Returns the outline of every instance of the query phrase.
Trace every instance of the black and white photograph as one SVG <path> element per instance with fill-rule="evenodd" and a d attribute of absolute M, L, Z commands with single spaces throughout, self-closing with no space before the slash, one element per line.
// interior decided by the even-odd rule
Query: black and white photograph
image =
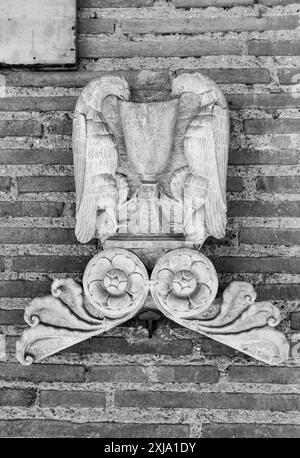
<path fill-rule="evenodd" d="M 94 439 L 102 456 L 200 456 L 213 439 L 226 440 L 253 439 L 300 438 L 300 0 L 0 0 L 0 439 Z"/>

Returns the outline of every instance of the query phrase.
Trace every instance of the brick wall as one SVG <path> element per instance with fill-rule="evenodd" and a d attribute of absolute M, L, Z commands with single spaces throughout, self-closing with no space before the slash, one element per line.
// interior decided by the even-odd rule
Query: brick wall
<path fill-rule="evenodd" d="M 178 437 L 290 437 L 300 436 L 299 398 L 300 362 L 300 262 L 299 195 L 300 99 L 299 95 L 300 63 L 299 2 L 281 0 L 81 0 L 79 14 L 79 47 L 80 67 L 78 71 L 41 71 L 25 69 L 2 69 L 6 86 L 6 97 L 0 98 L 0 294 L 0 332 L 6 336 L 7 355 L 0 364 L 0 436 L 79 436 L 116 437 L 144 436 Z M 201 70 L 219 83 L 229 102 L 232 128 L 228 185 L 229 213 L 227 235 L 223 241 L 209 241 L 203 251 L 217 267 L 222 288 L 235 279 L 249 281 L 255 285 L 260 299 L 273 301 L 281 309 L 283 320 L 281 326 L 291 342 L 291 359 L 280 367 L 268 367 L 211 340 L 198 336 L 163 319 L 151 340 L 140 321 L 136 320 L 104 336 L 78 345 L 31 367 L 23 367 L 17 363 L 13 353 L 16 338 L 24 328 L 23 311 L 31 297 L 48 293 L 52 278 L 67 275 L 79 279 L 87 261 L 96 251 L 96 244 L 79 245 L 74 238 L 74 186 L 71 147 L 72 111 L 81 88 L 94 77 L 108 70 L 122 71 L 131 83 L 134 100 L 162 100 L 168 96 L 172 79 L 181 72 Z"/>

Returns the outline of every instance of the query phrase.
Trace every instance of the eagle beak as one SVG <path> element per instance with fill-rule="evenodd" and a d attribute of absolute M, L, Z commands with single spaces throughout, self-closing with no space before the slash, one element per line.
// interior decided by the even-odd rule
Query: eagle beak
<path fill-rule="evenodd" d="M 127 89 L 124 91 L 123 92 L 120 98 L 125 101 L 128 101 L 130 97 L 130 93 L 129 89 Z"/>

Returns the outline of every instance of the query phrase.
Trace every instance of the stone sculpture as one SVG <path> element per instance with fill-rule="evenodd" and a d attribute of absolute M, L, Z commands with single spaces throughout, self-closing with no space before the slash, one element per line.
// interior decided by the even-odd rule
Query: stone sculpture
<path fill-rule="evenodd" d="M 249 283 L 234 281 L 223 293 L 223 300 L 216 299 L 218 288 L 218 278 L 213 265 L 199 250 L 209 235 L 219 238 L 225 236 L 226 216 L 226 182 L 229 140 L 229 117 L 226 101 L 218 86 L 211 80 L 198 73 L 179 75 L 173 82 L 171 100 L 162 102 L 142 103 L 130 102 L 129 86 L 125 78 L 119 75 L 106 75 L 89 83 L 79 98 L 75 110 L 73 126 L 73 147 L 76 189 L 76 236 L 83 244 L 96 237 L 101 241 L 103 249 L 88 263 L 84 273 L 82 286 L 71 279 L 58 279 L 53 282 L 51 296 L 34 299 L 25 312 L 25 320 L 29 326 L 17 343 L 17 357 L 22 364 L 30 364 L 86 339 L 111 329 L 133 317 L 147 305 L 147 309 L 158 310 L 170 319 L 194 331 L 219 341 L 266 363 L 278 364 L 287 358 L 289 346 L 283 333 L 275 329 L 280 321 L 280 311 L 269 302 L 255 302 L 256 296 L 254 289 Z"/>

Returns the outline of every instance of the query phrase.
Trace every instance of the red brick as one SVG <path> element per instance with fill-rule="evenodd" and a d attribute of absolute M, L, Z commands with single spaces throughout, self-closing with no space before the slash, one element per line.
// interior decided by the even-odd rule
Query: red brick
<path fill-rule="evenodd" d="M 0 137 L 13 136 L 11 137 L 33 136 L 40 137 L 42 134 L 42 127 L 40 123 L 36 121 L 16 120 L 8 120 L 4 121 L 0 121 Z"/>
<path fill-rule="evenodd" d="M 287 85 L 294 84 L 299 84 L 300 80 L 300 67 L 293 67 L 291 68 L 282 68 L 278 70 L 279 78 L 280 83 L 283 84 Z"/>
<path fill-rule="evenodd" d="M 300 330 L 300 312 L 292 312 L 291 315 L 291 329 L 294 330 Z M 300 290 L 300 287 L 299 288 Z"/>
<path fill-rule="evenodd" d="M 254 272 L 275 273 L 300 273 L 300 258 L 292 257 L 293 258 L 270 257 L 220 257 L 211 259 L 214 264 L 217 271 L 224 273 L 250 273 Z"/>
<path fill-rule="evenodd" d="M 229 380 L 233 382 L 252 383 L 261 383 L 284 384 L 298 384 L 300 379 L 300 368 L 292 367 L 275 367 L 253 366 L 229 366 L 228 368 Z"/>
<path fill-rule="evenodd" d="M 104 366 L 95 366 L 90 368 L 87 376 L 89 382 L 119 382 L 140 383 L 149 382 L 148 376 L 144 368 L 140 366 L 133 365 L 121 366 Z"/>
<path fill-rule="evenodd" d="M 177 391 L 153 391 L 121 390 L 116 392 L 115 399 L 116 405 L 120 407 L 167 408 L 185 408 L 196 409 L 200 408 L 209 409 L 228 409 L 251 410 L 288 411 L 297 411 L 300 406 L 300 396 L 291 394 L 272 394 L 250 393 L 220 393 L 216 392 L 212 393 L 207 392 L 201 393 Z"/>
<path fill-rule="evenodd" d="M 58 164 L 66 164 L 68 165 L 73 163 L 72 151 L 67 149 L 13 149 L 11 150 L 0 150 L 0 164 L 7 165 L 31 165 L 43 164 L 47 165 Z"/>
<path fill-rule="evenodd" d="M 18 111 L 40 112 L 61 111 L 72 111 L 74 110 L 77 98 L 75 97 L 10 97 L 0 98 L 0 111 L 13 111 L 11 112 Z"/>
<path fill-rule="evenodd" d="M 105 392 L 96 392 L 79 390 L 75 391 L 58 391 L 50 390 L 48 391 L 41 391 L 40 396 L 40 403 L 41 407 L 69 406 L 88 408 L 104 408 L 106 403 L 105 398 Z"/>
<path fill-rule="evenodd" d="M 108 73 L 107 71 L 80 71 L 56 72 L 52 71 L 46 72 L 20 71 L 16 72 L 7 71 L 3 72 L 6 78 L 6 83 L 8 86 L 27 87 L 76 87 L 83 87 L 92 80 Z M 166 86 L 170 83 L 170 79 L 168 70 L 155 70 L 146 68 L 142 70 L 119 70 L 118 72 L 126 77 L 131 87 L 135 88 Z M 268 71 L 264 69 L 254 69 L 257 73 L 257 77 L 261 77 L 265 78 L 264 73 Z M 245 70 L 249 70 L 251 76 L 251 69 L 240 69 L 245 75 Z M 270 78 L 266 81 L 261 82 L 270 82 Z M 225 69 L 225 75 L 227 70 Z"/>
<path fill-rule="evenodd" d="M 129 354 L 161 354 L 173 356 L 187 355 L 192 353 L 193 346 L 191 341 L 187 339 L 166 340 L 155 337 L 142 339 L 138 339 L 135 341 L 128 341 L 124 338 L 112 337 L 99 337 L 90 339 L 65 350 L 63 352 L 70 353 L 88 354 L 91 353 L 106 353 Z"/>
<path fill-rule="evenodd" d="M 133 8 L 134 7 L 148 7 L 153 6 L 154 2 L 154 0 L 79 0 L 79 7 L 82 8 L 116 8 L 121 7 L 119 8 L 129 7 Z"/>
<path fill-rule="evenodd" d="M 244 130 L 247 135 L 252 135 L 281 134 L 295 134 L 299 133 L 300 127 L 300 119 L 279 118 L 275 119 L 265 118 L 258 119 L 248 119 L 244 121 Z"/>
<path fill-rule="evenodd" d="M 299 300 L 300 294 L 300 284 L 274 284 L 262 285 L 258 284 L 260 285 L 255 285 L 255 289 L 258 294 L 258 300 L 277 300 L 294 301 Z"/>
<path fill-rule="evenodd" d="M 199 72 L 209 77 L 219 84 L 233 83 L 234 84 L 248 84 L 269 83 L 271 79 L 270 74 L 268 69 L 260 68 L 224 68 L 220 69 L 216 68 L 201 68 L 197 69 L 181 69 L 176 71 L 176 75 L 187 73 L 195 73 Z"/>
<path fill-rule="evenodd" d="M 115 19 L 107 18 L 102 17 L 102 18 L 89 19 L 85 19 L 81 18 L 79 21 L 79 33 L 97 34 L 106 33 L 113 33 L 115 29 L 115 23 L 116 23 Z"/>
<path fill-rule="evenodd" d="M 187 9 L 192 8 L 215 7 L 228 8 L 238 6 L 251 6 L 254 4 L 254 0 L 173 0 L 173 2 L 177 8 L 183 8 Z"/>
<path fill-rule="evenodd" d="M 300 202 L 288 201 L 271 202 L 265 201 L 232 201 L 228 203 L 228 216 L 233 217 L 246 217 L 250 216 L 263 217 L 293 217 L 298 214 L 300 214 Z"/>
<path fill-rule="evenodd" d="M 75 192 L 75 184 L 73 176 L 35 176 L 33 177 L 22 177 L 18 178 L 18 191 L 20 194 L 24 193 L 47 192 Z"/>
<path fill-rule="evenodd" d="M 8 192 L 10 189 L 11 183 L 11 179 L 10 177 L 0 176 L 0 191 L 3 192 Z"/>
<path fill-rule="evenodd" d="M 51 281 L 35 281 L 17 280 L 5 281 L 0 281 L 0 297 L 29 297 L 42 296 L 46 294 L 50 294 Z"/>
<path fill-rule="evenodd" d="M 129 41 L 125 42 L 119 41 L 104 41 L 97 37 L 91 37 L 80 40 L 78 46 L 79 54 L 80 58 L 115 58 L 144 57 L 197 57 L 209 55 L 238 55 L 242 54 L 242 45 L 240 41 L 236 40 L 226 40 L 224 39 L 220 42 L 214 39 L 180 40 L 146 41 Z"/>
<path fill-rule="evenodd" d="M 232 357 L 237 354 L 237 351 L 230 347 L 222 343 L 220 343 L 210 338 L 202 337 L 201 340 L 201 353 L 211 356 L 223 356 Z"/>
<path fill-rule="evenodd" d="M 272 40 L 274 41 L 268 40 L 253 40 L 248 42 L 248 54 L 256 56 L 298 56 L 300 53 L 300 41 L 295 39 L 293 40 L 284 40 L 280 41 Z"/>
<path fill-rule="evenodd" d="M 17 310 L 11 309 L 13 310 L 7 309 L 8 310 L 2 309 L 0 309 L 0 324 L 3 325 L 18 325 L 22 324 L 23 325 L 25 324 L 24 319 L 24 310 Z"/>
<path fill-rule="evenodd" d="M 87 264 L 91 257 L 59 256 L 17 256 L 12 258 L 13 264 L 12 269 L 18 272 L 47 272 L 49 273 L 54 272 L 58 273 L 69 272 L 83 272 Z"/>
<path fill-rule="evenodd" d="M 293 29 L 297 27 L 299 22 L 297 15 L 291 16 L 258 17 L 254 16 L 215 18 L 171 18 L 153 18 L 149 19 L 139 18 L 122 19 L 122 31 L 125 33 L 134 33 L 145 34 L 149 33 L 160 34 L 174 34 L 178 33 L 185 34 L 192 34 L 214 32 L 223 32 L 228 31 L 232 32 L 278 30 Z M 101 33 L 102 25 L 102 20 L 100 20 L 98 29 L 96 26 L 90 33 Z M 88 20 L 92 27 L 94 20 Z"/>
<path fill-rule="evenodd" d="M 218 424 L 203 424 L 202 431 L 202 437 L 207 438 L 279 438 L 300 438 L 300 426 L 291 424 L 266 424 L 252 423 L 240 424 L 220 423 Z"/>
<path fill-rule="evenodd" d="M 279 5 L 283 6 L 297 3 L 297 0 L 260 0 L 257 2 L 263 5 L 269 6 L 271 7 Z"/>
<path fill-rule="evenodd" d="M 227 94 L 226 97 L 230 109 L 244 109 L 247 107 L 252 107 L 264 109 L 265 108 L 297 108 L 300 106 L 300 102 L 298 98 L 294 94 L 290 93 L 274 93 L 270 94 L 262 93 L 253 93 L 249 94 Z"/>
<path fill-rule="evenodd" d="M 4 271 L 5 269 L 5 258 L 2 256 L 0 256 L 0 271 Z"/>
<path fill-rule="evenodd" d="M 38 228 L 32 227 L 28 228 L 8 227 L 4 231 L 0 232 L 0 243 L 7 244 L 54 244 L 58 245 L 63 244 L 69 245 L 70 244 L 78 244 L 73 229 L 55 228 Z M 41 259 L 42 263 L 43 261 L 42 257 Z"/>
<path fill-rule="evenodd" d="M 227 177 L 227 191 L 230 192 L 242 192 L 244 188 L 243 179 L 239 177 Z"/>
<path fill-rule="evenodd" d="M 31 366 L 23 366 L 18 363 L 10 363 L 0 363 L 0 379 L 10 381 L 16 380 L 20 381 L 43 382 L 68 382 L 73 383 L 85 381 L 85 368 L 82 366 L 74 364 L 69 365 L 57 364 L 40 364 L 36 363 Z"/>
<path fill-rule="evenodd" d="M 51 124 L 47 126 L 45 130 L 46 134 L 55 135 L 71 135 L 72 133 L 72 119 L 66 119 L 60 119 L 51 121 Z"/>
<path fill-rule="evenodd" d="M 62 216 L 65 206 L 64 202 L 31 201 L 0 201 L 0 217 L 25 217 L 23 216 L 32 217 L 58 217 Z M 18 230 L 18 228 L 6 228 L 5 235 L 11 231 Z M 31 235 L 31 241 L 32 239 L 33 233 L 32 229 L 28 229 Z M 0 236 L 4 236 L 4 230 L 0 235 Z"/>
<path fill-rule="evenodd" d="M 271 192 L 295 194 L 299 193 L 300 189 L 300 176 L 264 176 L 258 178 L 257 183 L 257 190 L 264 192 Z"/>
<path fill-rule="evenodd" d="M 239 237 L 240 243 L 253 244 L 269 244 L 276 245 L 274 244 L 285 245 L 300 245 L 300 230 L 294 229 L 281 229 L 266 227 L 242 227 L 239 233 Z"/>
<path fill-rule="evenodd" d="M 157 367 L 157 376 L 158 382 L 167 382 L 188 383 L 217 383 L 219 380 L 219 372 L 216 366 L 204 365 L 186 365 L 182 366 L 161 366 Z"/>
<path fill-rule="evenodd" d="M 0 406 L 18 406 L 29 407 L 33 405 L 35 400 L 36 395 L 36 391 L 33 389 L 26 389 L 0 388 Z"/>
<path fill-rule="evenodd" d="M 80 438 L 85 437 L 108 438 L 156 438 L 182 438 L 189 437 L 189 425 L 174 424 L 124 423 L 110 422 L 78 423 L 65 421 L 51 420 L 35 420 L 28 419 L 24 420 L 0 420 L 0 437 L 28 437 L 57 438 L 76 437 Z"/>
<path fill-rule="evenodd" d="M 232 165 L 297 165 L 299 162 L 299 152 L 296 150 L 260 150 L 238 149 L 231 149 L 229 156 L 229 164 Z"/>

